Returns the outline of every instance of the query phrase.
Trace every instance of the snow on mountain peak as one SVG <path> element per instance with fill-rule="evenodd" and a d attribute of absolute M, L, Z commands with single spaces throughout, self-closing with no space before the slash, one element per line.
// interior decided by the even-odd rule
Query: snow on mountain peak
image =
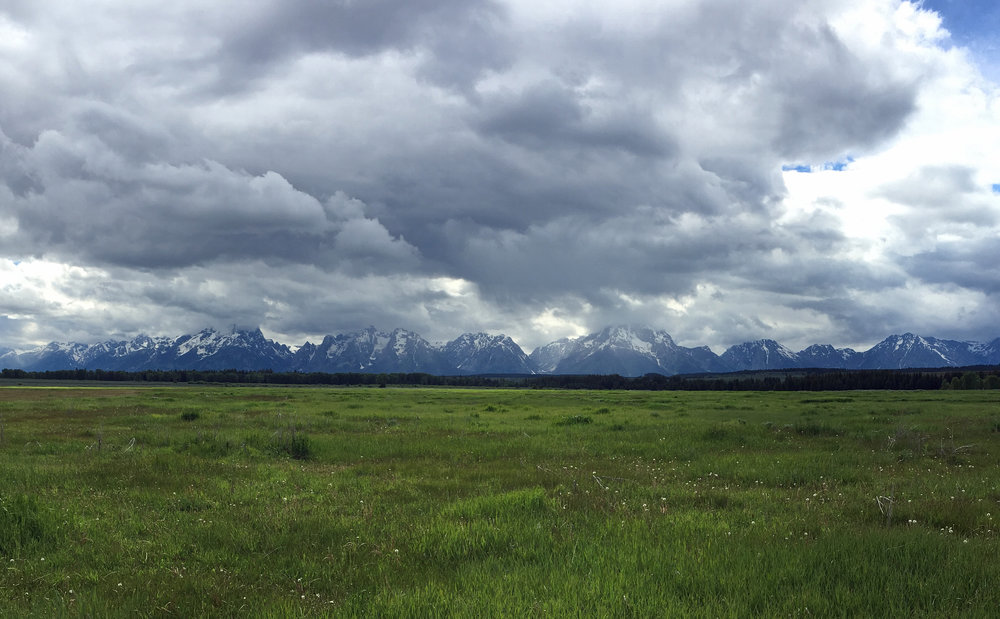
<path fill-rule="evenodd" d="M 959 366 L 1000 363 L 1000 337 L 987 344 L 922 337 L 909 332 L 888 337 L 864 353 L 817 344 L 796 353 L 774 340 L 762 339 L 732 346 L 719 357 L 706 347 L 688 348 L 676 345 L 668 332 L 630 325 L 616 325 L 579 338 L 565 338 L 535 349 L 529 357 L 510 337 L 479 332 L 463 334 L 448 343 L 432 344 L 416 333 L 399 327 L 387 333 L 370 326 L 357 332 L 324 337 L 321 345 L 307 343 L 295 350 L 266 338 L 259 328 L 219 331 L 211 328 L 175 338 L 138 335 L 130 340 L 109 340 L 92 345 L 53 342 L 31 351 L 0 350 L 5 365 L 36 371 L 78 368 L 135 371 L 149 369 L 273 369 L 277 371 L 474 373 L 526 374 L 536 372 L 582 373 L 637 375 L 652 372 L 664 374 L 729 371 L 751 369 L 823 368 L 868 369 Z"/>

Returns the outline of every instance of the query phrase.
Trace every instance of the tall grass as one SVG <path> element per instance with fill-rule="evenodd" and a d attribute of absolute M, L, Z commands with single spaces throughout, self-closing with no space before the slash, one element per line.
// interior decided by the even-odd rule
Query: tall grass
<path fill-rule="evenodd" d="M 158 387 L 145 389 L 0 389 L 4 436 L 0 450 L 0 616 L 332 615 L 399 616 L 643 616 L 698 615 L 989 616 L 1000 606 L 997 520 L 1000 516 L 1000 436 L 995 392 L 868 392 L 828 394 L 568 392 L 495 390 Z"/>

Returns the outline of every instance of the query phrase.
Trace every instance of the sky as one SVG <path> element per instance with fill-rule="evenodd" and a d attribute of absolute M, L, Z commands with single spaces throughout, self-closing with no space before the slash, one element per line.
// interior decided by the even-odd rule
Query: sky
<path fill-rule="evenodd" d="M 550 0 L 335 0 L 293 3 L 279 1 L 5 0 L 0 12 L 0 345 L 23 349 L 53 341 L 93 342 L 145 334 L 174 336 L 210 327 L 261 327 L 267 336 L 292 345 L 366 327 L 411 329 L 436 342 L 478 331 L 509 334 L 525 349 L 625 322 L 666 330 L 682 345 L 708 345 L 718 352 L 743 341 L 771 337 L 796 350 L 816 342 L 865 349 L 894 332 L 982 342 L 1000 336 L 1000 11 L 994 2 L 867 0 Z"/>

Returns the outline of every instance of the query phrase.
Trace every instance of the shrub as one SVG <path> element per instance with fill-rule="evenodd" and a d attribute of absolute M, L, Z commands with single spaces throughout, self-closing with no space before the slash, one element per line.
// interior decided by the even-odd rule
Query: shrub
<path fill-rule="evenodd" d="M 836 428 L 823 423 L 811 422 L 807 423 L 794 425 L 795 432 L 801 435 L 808 436 L 839 436 L 841 432 Z"/>
<path fill-rule="evenodd" d="M 287 445 L 286 451 L 293 459 L 300 460 L 306 460 L 312 457 L 312 450 L 310 441 L 308 436 L 302 435 L 292 436 Z"/>
<path fill-rule="evenodd" d="M 0 496 L 0 556 L 8 556 L 17 554 L 21 550 L 44 541 L 52 536 L 53 528 L 39 507 L 37 500 L 31 496 L 20 494 L 11 496 Z"/>
<path fill-rule="evenodd" d="M 309 437 L 292 426 L 288 431 L 280 431 L 275 434 L 271 444 L 271 451 L 278 455 L 285 455 L 297 460 L 309 460 L 312 456 L 312 445 Z"/>
<path fill-rule="evenodd" d="M 557 421 L 555 425 L 562 426 L 584 424 L 592 423 L 592 417 L 581 415 L 570 415 L 559 421 Z"/>
<path fill-rule="evenodd" d="M 900 460 L 906 459 L 919 458 L 925 455 L 927 451 L 927 444 L 930 436 L 925 434 L 914 428 L 908 428 L 898 427 L 893 434 L 888 437 L 887 450 L 895 452 Z"/>
<path fill-rule="evenodd" d="M 230 454 L 235 446 L 233 442 L 227 437 L 221 436 L 217 433 L 210 435 L 206 435 L 199 431 L 197 435 L 177 445 L 175 449 L 179 451 L 186 451 L 204 457 L 224 457 Z"/>
<path fill-rule="evenodd" d="M 705 431 L 702 436 L 705 440 L 715 441 L 727 439 L 730 435 L 729 431 L 723 427 L 716 427 Z"/>

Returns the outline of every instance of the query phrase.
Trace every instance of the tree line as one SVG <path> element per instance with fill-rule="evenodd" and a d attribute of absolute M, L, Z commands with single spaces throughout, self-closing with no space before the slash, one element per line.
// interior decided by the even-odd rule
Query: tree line
<path fill-rule="evenodd" d="M 389 385 L 556 389 L 730 391 L 818 391 L 865 390 L 1000 389 L 1000 367 L 979 367 L 975 368 L 923 370 L 823 370 L 757 371 L 709 375 L 673 375 L 648 374 L 640 377 L 625 377 L 618 375 L 550 375 L 440 376 L 423 373 L 326 373 L 274 372 L 269 370 L 146 370 L 133 372 L 92 369 L 57 370 L 44 372 L 7 369 L 0 370 L 0 378 L 11 380 L 95 381 L 106 382 L 261 384 L 294 385 L 370 386 L 383 387 Z"/>

